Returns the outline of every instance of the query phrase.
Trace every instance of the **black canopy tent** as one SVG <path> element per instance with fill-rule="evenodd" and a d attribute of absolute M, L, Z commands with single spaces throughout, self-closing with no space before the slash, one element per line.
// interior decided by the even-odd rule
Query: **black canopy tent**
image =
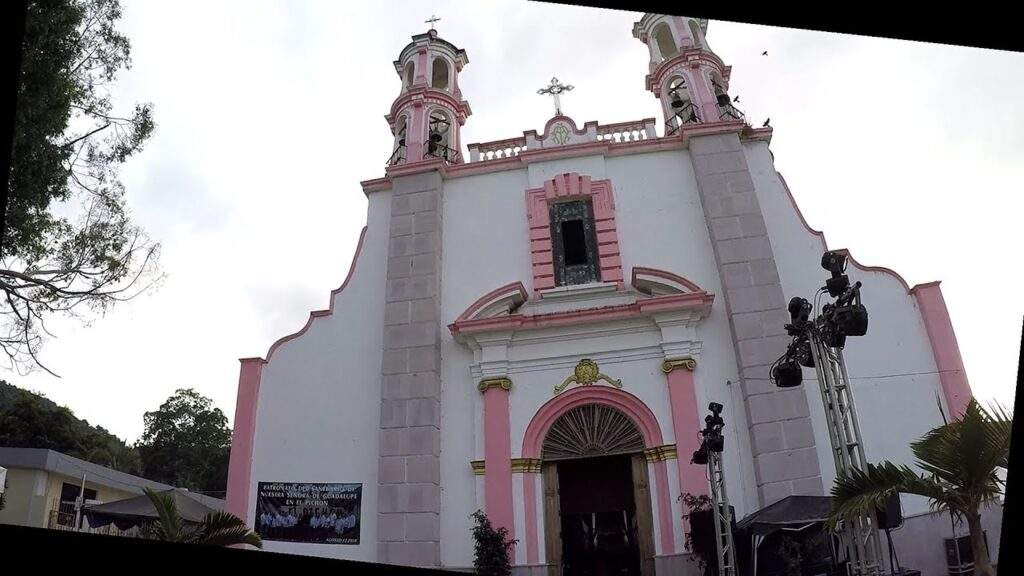
<path fill-rule="evenodd" d="M 766 535 L 783 528 L 792 529 L 797 526 L 805 526 L 809 524 L 826 521 L 831 508 L 832 497 L 824 496 L 811 496 L 791 495 L 751 514 L 736 524 L 738 529 L 749 529 L 753 534 Z"/>
<path fill-rule="evenodd" d="M 149 521 L 160 518 L 152 502 L 147 495 L 143 494 L 136 497 L 112 502 L 88 506 L 84 508 L 84 513 L 90 526 L 94 528 L 105 526 L 112 523 L 120 530 L 127 530 Z M 207 514 L 217 510 L 201 502 L 187 491 L 179 489 L 171 489 L 159 493 L 165 494 L 170 493 L 176 504 L 178 513 L 186 524 L 199 524 Z"/>
<path fill-rule="evenodd" d="M 832 503 L 831 496 L 813 496 L 791 495 L 749 515 L 737 523 L 737 530 L 742 533 L 749 533 L 751 538 L 751 573 L 756 575 L 757 559 L 757 548 L 765 538 L 779 531 L 798 532 L 823 524 L 830 512 Z M 833 541 L 829 538 L 830 548 Z"/>

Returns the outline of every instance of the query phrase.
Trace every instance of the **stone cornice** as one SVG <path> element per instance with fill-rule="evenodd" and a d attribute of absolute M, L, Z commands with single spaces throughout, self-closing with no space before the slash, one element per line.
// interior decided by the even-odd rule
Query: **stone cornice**
<path fill-rule="evenodd" d="M 656 94 L 659 86 L 663 83 L 664 79 L 673 72 L 685 68 L 697 68 L 704 67 L 716 70 L 724 81 L 728 82 L 729 69 L 717 55 L 702 48 L 686 48 L 675 56 L 661 62 L 646 78 L 646 88 Z"/>
<path fill-rule="evenodd" d="M 689 124 L 673 135 L 637 141 L 624 142 L 600 141 L 569 144 L 561 147 L 526 151 L 511 157 L 454 164 L 449 164 L 437 159 L 396 165 L 387 168 L 385 177 L 361 181 L 364 194 L 391 189 L 390 177 L 418 173 L 438 169 L 443 179 L 447 179 L 526 168 L 532 162 L 572 158 L 583 156 L 596 156 L 615 157 L 633 154 L 687 149 L 689 137 L 728 133 L 738 133 L 741 141 L 771 141 L 772 127 L 753 128 L 740 121 Z"/>

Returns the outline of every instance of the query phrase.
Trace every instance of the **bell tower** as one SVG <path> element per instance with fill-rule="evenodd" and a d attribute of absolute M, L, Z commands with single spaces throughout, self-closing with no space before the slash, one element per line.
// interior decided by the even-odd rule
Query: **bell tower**
<path fill-rule="evenodd" d="M 728 94 L 728 83 L 731 70 L 709 47 L 705 36 L 709 22 L 705 19 L 647 13 L 634 25 L 633 35 L 648 46 L 650 55 L 649 73 L 646 78 L 646 86 L 662 103 L 666 135 L 672 135 L 688 124 L 716 123 L 743 120 L 743 115 L 732 103 Z"/>
<path fill-rule="evenodd" d="M 386 118 L 394 136 L 393 150 L 388 162 L 389 166 L 439 158 L 448 163 L 462 163 L 460 128 L 471 114 L 469 103 L 463 100 L 458 81 L 459 74 L 468 62 L 466 52 L 439 37 L 436 30 L 431 29 L 426 33 L 415 35 L 393 64 L 402 83 L 400 93 Z"/>

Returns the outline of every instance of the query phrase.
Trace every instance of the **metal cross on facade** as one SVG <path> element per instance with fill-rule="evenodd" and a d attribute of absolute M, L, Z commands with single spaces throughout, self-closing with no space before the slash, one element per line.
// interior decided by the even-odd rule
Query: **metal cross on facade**
<path fill-rule="evenodd" d="M 553 98 L 556 111 L 556 116 L 562 114 L 560 107 L 560 95 L 564 92 L 570 91 L 575 88 L 571 85 L 562 85 L 556 77 L 553 77 L 549 85 L 545 88 L 540 89 L 536 92 L 541 95 L 551 95 Z"/>
<path fill-rule="evenodd" d="M 434 15 L 432 15 L 429 19 L 425 21 L 425 23 L 429 23 L 431 26 L 430 30 L 435 30 L 434 25 L 436 22 L 442 20 Z"/>

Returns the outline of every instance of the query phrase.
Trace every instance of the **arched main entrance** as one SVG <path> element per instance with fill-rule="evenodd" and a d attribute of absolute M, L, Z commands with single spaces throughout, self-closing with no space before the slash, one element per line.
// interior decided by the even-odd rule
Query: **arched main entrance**
<path fill-rule="evenodd" d="M 653 576 L 654 549 L 652 511 L 646 460 L 644 456 L 645 440 L 637 424 L 618 408 L 605 403 L 592 402 L 579 404 L 564 411 L 549 425 L 541 446 L 546 556 L 554 574 L 569 576 L 597 576 L 607 574 L 638 576 Z"/>

